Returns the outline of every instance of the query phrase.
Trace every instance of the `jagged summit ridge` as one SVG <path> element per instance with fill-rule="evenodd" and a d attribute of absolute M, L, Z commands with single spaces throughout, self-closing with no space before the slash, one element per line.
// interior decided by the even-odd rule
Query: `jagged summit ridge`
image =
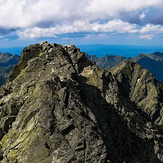
<path fill-rule="evenodd" d="M 28 47 L 24 48 L 21 54 L 21 59 L 20 59 L 18 64 L 15 68 L 11 73 L 11 75 L 9 75 L 8 80 L 12 80 L 11 81 L 17 77 L 17 76 L 27 65 L 28 60 L 29 60 L 36 57 L 46 58 L 47 62 L 54 60 L 54 58 L 58 56 L 62 56 L 64 60 L 69 62 L 71 60 L 72 63 L 73 61 L 73 66 L 76 66 L 76 71 L 80 71 L 80 66 L 82 61 L 83 60 L 81 59 L 86 60 L 85 53 L 80 53 L 80 49 L 77 48 L 73 45 L 60 45 L 53 43 L 55 44 L 49 44 L 49 43 L 45 41 L 46 42 L 42 42 L 39 44 L 31 45 Z M 80 64 L 80 65 L 77 65 L 77 61 Z M 74 55 L 76 54 L 77 56 Z M 64 55 L 61 55 L 62 54 Z M 88 63 L 88 60 L 87 61 Z"/>
<path fill-rule="evenodd" d="M 145 109 L 140 109 L 136 100 L 131 100 L 132 94 L 131 83 L 135 83 L 139 79 L 137 75 L 133 80 L 133 73 L 138 65 L 130 61 L 124 62 L 113 70 L 106 71 L 87 59 L 85 54 L 73 45 L 67 45 L 49 44 L 47 41 L 42 43 L 30 46 L 23 49 L 19 62 L 11 72 L 4 86 L 0 88 L 0 132 L 1 145 L 0 152 L 0 158 L 2 163 L 12 162 L 15 163 L 71 163 L 85 162 L 90 163 L 126 162 L 136 163 L 141 162 L 158 163 L 162 162 L 162 146 L 163 140 L 161 123 L 158 123 L 159 127 L 154 124 L 155 122 Z M 156 91 L 160 90 L 159 82 L 156 87 Z M 141 79 L 137 85 L 141 84 L 143 80 Z M 128 83 L 124 85 L 123 81 Z M 143 72 L 139 77 L 143 76 Z"/>

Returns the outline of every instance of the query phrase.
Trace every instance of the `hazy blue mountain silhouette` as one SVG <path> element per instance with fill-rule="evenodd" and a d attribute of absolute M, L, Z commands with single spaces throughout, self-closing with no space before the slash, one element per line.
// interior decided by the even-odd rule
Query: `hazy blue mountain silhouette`
<path fill-rule="evenodd" d="M 110 55 L 112 56 L 106 55 L 102 58 L 98 57 L 95 55 L 93 55 L 91 56 L 87 54 L 87 58 L 92 61 L 95 61 L 99 67 L 103 67 L 104 69 L 108 69 L 113 67 L 117 65 L 124 60 L 132 60 L 136 63 L 140 64 L 143 67 L 147 69 L 153 74 L 154 74 L 157 80 L 162 81 L 163 81 L 163 53 L 157 52 L 155 52 L 151 54 L 146 54 L 142 53 L 137 56 L 134 58 L 131 57 L 127 58 L 120 55 L 114 55 L 116 56 Z"/>

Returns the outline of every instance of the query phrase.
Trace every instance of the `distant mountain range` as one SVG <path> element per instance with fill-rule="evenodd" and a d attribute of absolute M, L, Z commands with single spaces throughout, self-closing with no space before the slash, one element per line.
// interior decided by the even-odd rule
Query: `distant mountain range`
<path fill-rule="evenodd" d="M 14 67 L 14 65 L 18 63 L 18 58 L 19 60 L 20 56 L 15 54 L 16 55 L 9 54 L 11 53 L 6 53 L 0 52 L 0 86 L 2 86 L 5 82 L 9 73 Z"/>
<path fill-rule="evenodd" d="M 96 63 L 99 67 L 103 67 L 104 69 L 108 69 L 113 67 L 117 65 L 121 62 L 127 59 L 128 60 L 132 60 L 136 63 L 140 64 L 143 67 L 147 69 L 153 74 L 154 74 L 157 80 L 163 82 L 163 53 L 157 52 L 152 53 L 154 54 L 147 54 L 141 53 L 137 56 L 134 58 L 131 57 L 127 58 L 120 55 L 106 55 L 102 58 L 95 56 L 97 55 L 92 55 L 92 56 L 87 54 L 87 58 L 92 61 L 95 61 Z M 18 55 L 13 55 L 9 53 L 6 53 L 0 52 L 0 86 L 2 86 L 5 82 L 9 73 L 14 67 L 18 62 L 18 59 L 21 57 Z"/>
<path fill-rule="evenodd" d="M 108 69 L 113 67 L 117 65 L 121 62 L 127 59 L 128 60 L 132 60 L 136 63 L 140 64 L 143 67 L 147 69 L 153 74 L 154 74 L 157 80 L 163 82 L 163 53 L 157 52 L 156 52 L 152 54 L 146 54 L 142 53 L 137 56 L 134 58 L 129 57 L 129 58 L 124 57 L 119 55 L 113 56 L 106 55 L 102 58 L 98 57 L 94 55 L 91 56 L 87 54 L 87 58 L 92 61 L 95 61 L 96 63 L 99 67 L 103 67 L 104 69 Z"/>

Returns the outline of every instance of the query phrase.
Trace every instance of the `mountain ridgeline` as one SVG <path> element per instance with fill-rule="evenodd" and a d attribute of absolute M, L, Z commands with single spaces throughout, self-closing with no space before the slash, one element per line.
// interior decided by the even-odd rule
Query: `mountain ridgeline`
<path fill-rule="evenodd" d="M 6 82 L 0 89 L 0 138 L 1 142 L 0 149 L 0 163 L 104 163 L 163 163 L 163 83 L 157 81 L 154 76 L 147 70 L 132 61 L 125 60 L 113 68 L 106 70 L 97 66 L 95 62 L 88 60 L 85 53 L 73 45 L 67 45 L 49 44 L 47 41 L 42 43 L 29 46 L 23 49 L 18 63 L 10 73 Z"/>
<path fill-rule="evenodd" d="M 135 57 L 136 58 L 130 58 L 132 57 L 126 58 L 124 57 L 119 55 L 113 56 L 106 55 L 102 58 L 98 57 L 94 55 L 91 56 L 87 54 L 88 59 L 92 61 L 95 61 L 99 67 L 103 67 L 104 69 L 108 69 L 113 67 L 117 65 L 121 62 L 125 60 L 125 59 L 132 60 L 136 63 L 140 64 L 142 66 L 147 69 L 152 73 L 155 75 L 156 79 L 163 82 L 163 53 L 157 52 L 156 52 L 152 54 L 146 54 L 142 53 Z"/>
<path fill-rule="evenodd" d="M 18 60 L 20 57 L 21 56 L 15 55 L 13 56 L 12 54 L 8 53 L 6 53 L 0 52 L 0 86 L 2 86 L 5 82 L 9 73 L 14 67 L 18 62 Z"/>

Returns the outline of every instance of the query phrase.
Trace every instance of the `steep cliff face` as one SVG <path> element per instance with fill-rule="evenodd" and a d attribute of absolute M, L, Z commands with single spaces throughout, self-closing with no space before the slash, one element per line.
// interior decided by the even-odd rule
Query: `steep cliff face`
<path fill-rule="evenodd" d="M 133 72 L 138 65 L 131 62 L 124 63 L 110 72 L 98 67 L 94 62 L 87 60 L 86 55 L 73 45 L 65 46 L 43 42 L 39 44 L 29 46 L 22 51 L 22 55 L 20 61 L 11 72 L 5 85 L 0 88 L 0 137 L 1 141 L 0 152 L 0 159 L 2 163 L 61 163 L 93 163 L 125 163 L 147 163 L 158 163 L 163 162 L 163 146 L 162 125 L 160 122 L 155 124 L 155 119 L 145 110 L 146 104 L 140 105 L 140 99 L 135 96 L 131 83 L 135 81 Z M 157 94 L 160 95 L 157 100 L 161 107 L 161 93 L 161 83 L 157 82 L 149 72 L 144 80 L 149 83 L 154 80 Z M 146 92 L 147 95 L 141 97 L 148 100 L 148 94 L 153 91 L 153 84 Z M 143 81 L 143 79 L 136 83 L 138 87 Z M 124 78 L 123 70 L 126 69 L 127 74 Z M 140 67 L 144 73 L 147 70 Z M 138 76 L 143 78 L 143 72 Z M 148 110 L 153 110 L 149 106 Z M 130 68 L 132 70 L 130 75 Z"/>

